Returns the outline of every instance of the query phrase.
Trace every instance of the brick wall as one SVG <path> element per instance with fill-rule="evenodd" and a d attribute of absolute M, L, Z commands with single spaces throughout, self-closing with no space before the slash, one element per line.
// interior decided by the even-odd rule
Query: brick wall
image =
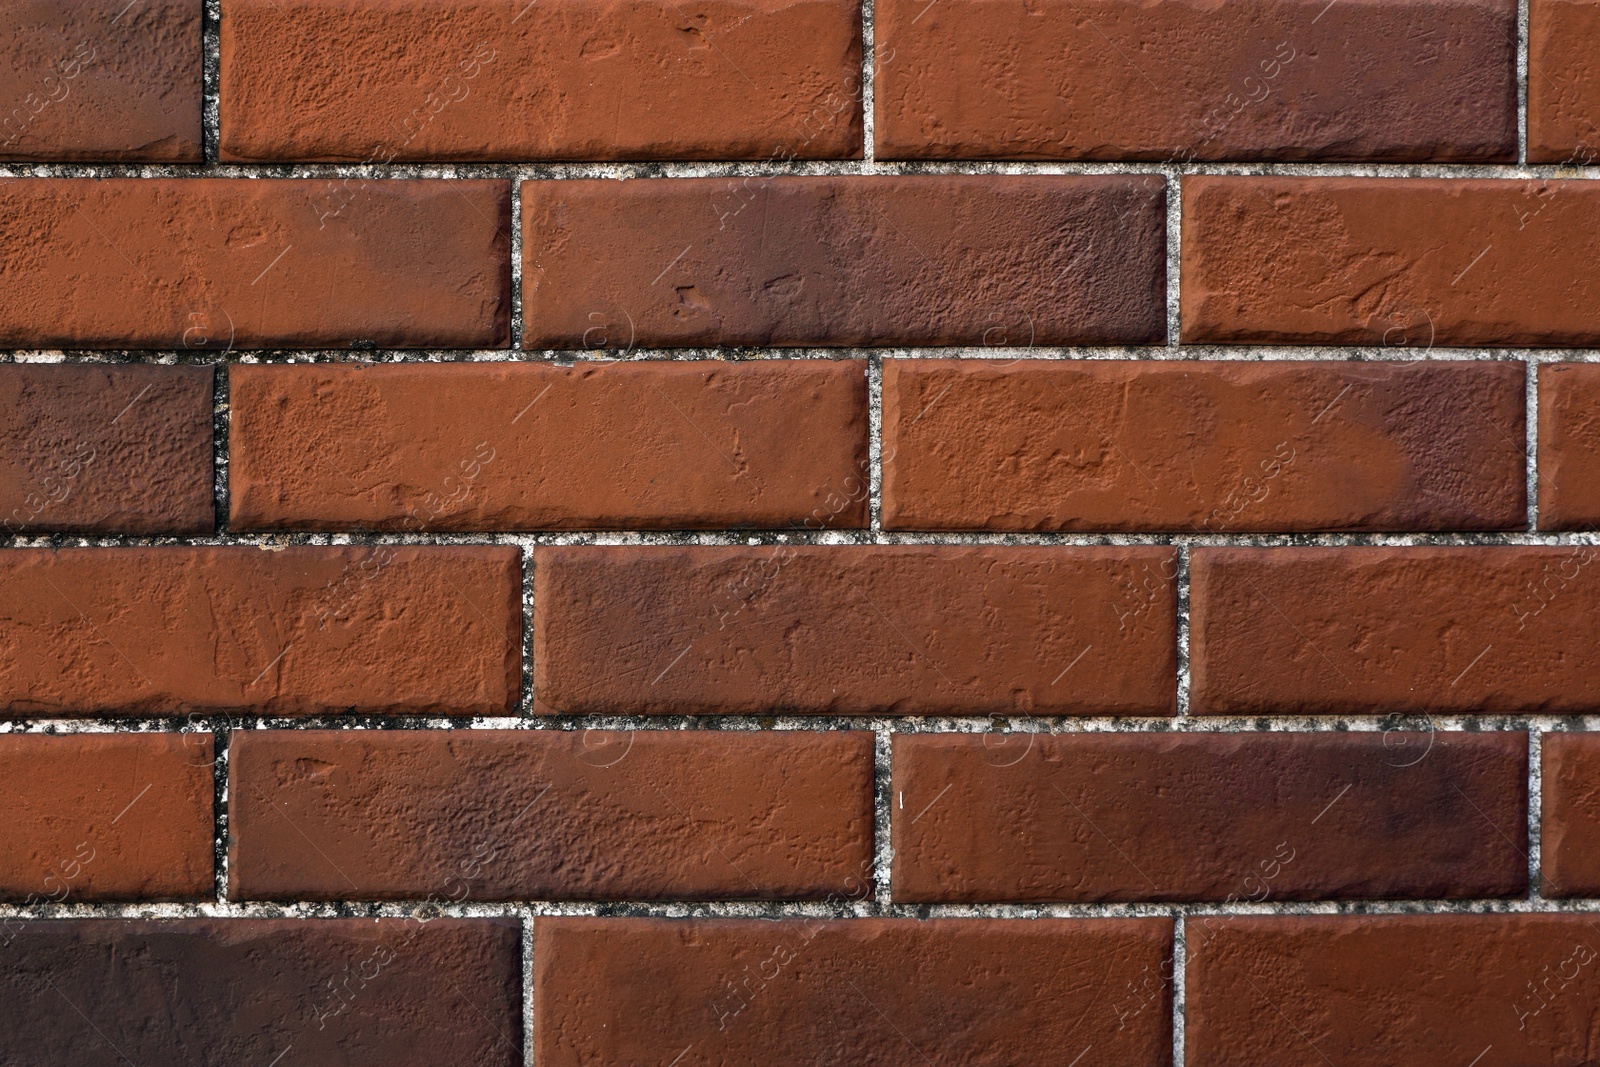
<path fill-rule="evenodd" d="M 1571 1067 L 1600 1060 L 1600 437 L 1600 0 L 77 0 L 0 1 L 0 569 L 0 1064 L 894 1065 Z"/>

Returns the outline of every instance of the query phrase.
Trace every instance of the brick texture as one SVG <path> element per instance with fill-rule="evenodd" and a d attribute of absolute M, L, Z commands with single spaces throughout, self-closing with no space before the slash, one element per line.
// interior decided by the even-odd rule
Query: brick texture
<path fill-rule="evenodd" d="M 231 372 L 231 521 L 240 528 L 420 530 L 785 527 L 863 527 L 867 518 L 867 379 L 860 360 L 731 364 L 720 362 L 587 364 L 566 368 L 527 364 L 240 366 Z"/>
<path fill-rule="evenodd" d="M 0 920 L 0 978 L 8 994 L 0 1000 L 0 1042 L 17 1062 L 113 1067 L 128 1063 L 262 1063 L 313 1063 L 373 1067 L 402 1063 L 469 1063 L 503 1067 L 522 1064 L 520 931 L 515 920 L 383 919 L 294 920 L 278 919 L 162 921 L 82 920 L 33 922 Z"/>
<path fill-rule="evenodd" d="M 0 77 L 0 160 L 91 160 L 195 163 L 202 159 L 202 0 L 8 0 L 4 10 L 10 38 Z"/>
<path fill-rule="evenodd" d="M 11 826 L 0 840 L 0 898 L 30 904 L 137 899 L 192 900 L 211 896 L 213 889 L 213 744 L 211 734 L 152 734 L 10 735 L 0 736 L 0 798 Z"/>
<path fill-rule="evenodd" d="M 1166 920 L 880 920 L 701 921 L 540 917 L 535 922 L 534 971 L 535 1057 L 542 1066 L 666 1061 L 679 1054 L 679 1067 L 749 1063 L 869 1062 L 889 1067 L 1044 1061 L 1125 1067 L 1169 1064 L 1169 1002 L 1163 993 L 1147 1006 L 1129 997 L 1120 1017 L 1116 997 L 1168 966 L 1172 927 Z M 1109 991 L 1087 1008 L 1081 993 L 1088 987 Z"/>
<path fill-rule="evenodd" d="M 860 7 L 852 0 L 722 0 L 712 3 L 581 0 L 556 6 L 493 0 L 224 0 L 221 42 L 221 143 L 224 159 L 349 161 L 577 159 L 806 159 L 860 156 Z"/>
<path fill-rule="evenodd" d="M 1511 0 L 1395 0 L 1327 5 L 1326 0 L 1128 3 L 1124 0 L 887 0 L 875 6 L 877 153 L 884 158 L 1171 160 L 1516 160 L 1517 138 L 1515 66 L 1516 6 Z"/>
<path fill-rule="evenodd" d="M 1539 404 L 1538 422 L 1539 528 L 1547 530 L 1593 530 L 1600 526 L 1600 414 L 1600 366 L 1585 364 L 1542 364 L 1538 369 Z"/>
<path fill-rule="evenodd" d="M 1368 733 L 895 735 L 893 790 L 894 899 L 911 902 L 1209 900 L 1230 903 L 1333 898 L 1475 898 L 1521 894 L 1527 886 L 1526 734 L 1504 733 Z"/>
<path fill-rule="evenodd" d="M 1259 531 L 1525 529 L 1524 369 L 1508 362 L 1306 363 L 930 360 L 886 360 L 883 381 L 883 521 L 886 528 L 946 530 L 1103 530 L 1223 533 Z"/>
<path fill-rule="evenodd" d="M 810 714 L 1172 714 L 1175 706 L 1175 560 L 1173 550 L 1157 547 L 1063 548 L 874 547 L 850 549 L 777 545 L 762 548 L 592 547 L 535 549 L 535 692 L 538 709 L 547 713 L 766 714 L 784 710 Z"/>
<path fill-rule="evenodd" d="M 1600 237 L 1600 187 L 1583 181 L 1186 176 L 1183 180 L 1182 338 L 1185 342 L 1350 344 L 1422 347 L 1450 345 L 1585 346 L 1600 341 Z M 1545 268 L 1556 261 L 1565 265 L 1556 278 Z"/>
<path fill-rule="evenodd" d="M 1158 175 L 1082 177 L 932 176 L 533 181 L 522 184 L 524 339 L 529 348 L 624 348 L 632 346 L 982 344 L 1001 334 L 1042 344 L 1159 342 L 1165 336 L 1163 181 Z"/>
<path fill-rule="evenodd" d="M 152 534 L 210 534 L 214 525 L 212 433 L 213 373 L 211 367 L 42 364 L 0 365 L 0 526 L 6 534 L 35 535 L 56 532 Z"/>
<path fill-rule="evenodd" d="M 1195 549 L 1192 566 L 1191 710 L 1201 714 L 1592 713 L 1600 704 L 1600 651 L 1571 635 L 1586 632 L 1600 603 L 1600 588 L 1589 568 L 1600 549 L 1576 545 L 1557 547 L 1458 547 Z"/>
<path fill-rule="evenodd" d="M 1595 45 L 1600 42 L 1600 5 L 1591 0 L 1532 0 L 1529 7 L 1528 160 L 1537 163 L 1562 163 L 1572 166 L 1592 166 L 1600 149 L 1600 65 L 1595 58 Z"/>
<path fill-rule="evenodd" d="M 1542 818 L 1541 845 L 1542 893 L 1555 897 L 1600 897 L 1600 748 L 1593 733 L 1545 733 L 1542 742 Z"/>
<path fill-rule="evenodd" d="M 271 180 L 230 179 L 34 178 L 0 182 L 0 244 L 12 249 L 0 266 L 0 344 L 10 347 L 198 349 L 365 347 L 493 347 L 508 340 L 510 208 L 507 183 L 492 181 L 398 181 L 349 178 Z"/>
<path fill-rule="evenodd" d="M 0 556 L 0 641 L 9 651 L 0 669 L 0 715 L 152 714 L 236 710 L 283 715 L 353 712 L 490 714 L 512 710 L 517 704 L 520 675 L 520 565 L 516 549 L 493 547 L 384 547 L 162 548 L 13 549 Z"/>
<path fill-rule="evenodd" d="M 871 733 L 805 732 L 403 731 L 254 731 L 235 734 L 230 752 L 230 895 L 237 899 L 596 899 L 818 898 L 847 893 L 871 867 L 873 743 Z"/>
<path fill-rule="evenodd" d="M 1487 1062 L 1541 1065 L 1577 1064 L 1589 1061 L 1594 1013 L 1600 1008 L 1600 988 L 1591 980 L 1600 916 L 1577 913 L 1560 915 L 1348 916 L 1235 917 L 1217 920 L 1187 919 L 1187 1002 L 1185 1050 L 1188 1062 L 1238 1065 L 1376 1067 L 1400 1062 L 1428 1067 Z"/>

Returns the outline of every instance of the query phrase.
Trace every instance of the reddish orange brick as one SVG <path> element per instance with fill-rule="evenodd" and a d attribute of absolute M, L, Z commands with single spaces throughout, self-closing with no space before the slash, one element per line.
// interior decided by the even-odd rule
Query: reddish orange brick
<path fill-rule="evenodd" d="M 1474 898 L 1523 894 L 1527 888 L 1526 733 L 1290 733 L 895 735 L 893 781 L 894 900 L 919 903 L 1140 900 L 1250 902 L 1339 898 Z"/>
<path fill-rule="evenodd" d="M 1166 531 L 1228 533 L 1255 531 L 1497 529 L 1526 527 L 1524 368 L 1520 363 L 1480 361 L 1397 363 L 926 360 L 886 360 L 883 375 L 883 524 L 890 529 Z"/>
<path fill-rule="evenodd" d="M 1542 894 L 1555 897 L 1600 897 L 1600 733 L 1545 733 L 1542 741 L 1542 819 L 1541 848 Z"/>
<path fill-rule="evenodd" d="M 230 481 L 233 525 L 248 529 L 514 530 L 607 528 L 858 527 L 867 524 L 867 382 L 863 362 L 807 360 L 745 363 L 653 361 L 567 367 L 521 364 L 235 366 L 230 372 Z"/>
<path fill-rule="evenodd" d="M 1182 339 L 1186 342 L 1347 344 L 1428 347 L 1435 345 L 1586 346 L 1600 342 L 1600 258 L 1590 254 L 1586 237 L 1600 222 L 1600 185 L 1587 181 L 1337 177 L 1189 176 L 1183 179 Z M 1563 264 L 1558 283 L 1550 280 L 1553 263 Z"/>
<path fill-rule="evenodd" d="M 1600 365 L 1574 364 L 1546 364 L 1538 367 L 1538 458 L 1539 528 L 1547 530 L 1592 530 L 1600 526 L 1600 414 Z"/>
<path fill-rule="evenodd" d="M 394 161 L 398 160 L 645 159 L 805 159 L 859 157 L 861 149 L 861 24 L 857 0 L 568 0 L 558 5 L 508 0 L 224 0 L 221 27 L 221 148 L 225 159 Z"/>
<path fill-rule="evenodd" d="M 483 715 L 516 708 L 520 681 L 520 558 L 515 547 L 380 546 L 362 547 L 14 549 L 0 556 L 0 642 L 9 652 L 0 665 L 0 715 L 164 714 L 236 710 L 281 715 L 345 712 Z"/>
<path fill-rule="evenodd" d="M 0 735 L 0 801 L 7 812 L 8 831 L 0 839 L 0 898 L 32 904 L 111 900 L 184 900 L 209 898 L 214 884 L 212 737 L 208 734 L 146 733 L 142 734 Z"/>
<path fill-rule="evenodd" d="M 421 181 L 350 178 L 321 179 L 30 178 L 0 181 L 0 245 L 15 249 L 0 291 L 0 344 L 13 347 L 184 349 L 367 347 L 493 347 L 509 339 L 509 186 L 486 180 Z"/>
<path fill-rule="evenodd" d="M 1562 163 L 1572 166 L 1592 166 L 1600 152 L 1600 64 L 1595 57 L 1595 46 L 1600 43 L 1600 4 L 1592 0 L 1532 0 L 1529 6 L 1528 49 L 1528 161 L 1538 163 Z"/>
<path fill-rule="evenodd" d="M 1413 0 L 1329 5 L 1326 0 L 1234 0 L 1226 4 L 1076 0 L 881 0 L 875 7 L 877 154 L 883 158 L 991 159 L 1298 160 L 1516 160 L 1516 4 L 1510 0 Z"/>

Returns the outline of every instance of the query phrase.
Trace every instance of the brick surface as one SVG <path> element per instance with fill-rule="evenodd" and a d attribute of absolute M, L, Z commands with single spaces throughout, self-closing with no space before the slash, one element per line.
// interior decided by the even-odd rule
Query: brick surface
<path fill-rule="evenodd" d="M 8 831 L 0 837 L 0 898 L 31 904 L 110 900 L 161 900 L 210 898 L 213 890 L 212 735 L 152 734 L 0 735 L 0 803 L 7 813 Z"/>
<path fill-rule="evenodd" d="M 1153 976 L 1170 972 L 1171 925 L 1159 919 L 1111 920 L 676 920 L 542 916 L 534 921 L 534 1059 L 544 1067 L 597 1063 L 667 1062 L 679 1055 L 678 1067 L 743 1064 L 864 1063 L 893 1067 L 1074 1061 L 1081 1067 L 1169 1064 L 1170 989 Z"/>
<path fill-rule="evenodd" d="M 1538 367 L 1538 458 L 1539 528 L 1547 530 L 1592 530 L 1600 526 L 1600 366 L 1585 364 L 1545 364 Z"/>
<path fill-rule="evenodd" d="M 287 715 L 335 712 L 492 714 L 516 707 L 520 677 L 520 560 L 515 547 L 377 546 L 373 547 L 13 549 L 0 557 L 0 642 L 9 652 L 0 666 L 0 715 L 163 714 L 231 710 Z"/>
<path fill-rule="evenodd" d="M 394 1064 L 467 1063 L 508 1067 L 521 1064 L 521 925 L 515 920 L 384 919 L 277 919 L 161 921 L 92 920 L 0 922 L 0 988 L 0 1043 L 17 1062 L 113 1067 L 129 1064 L 281 1063 L 387 1067 Z"/>
<path fill-rule="evenodd" d="M 1593 979 L 1600 915 L 1575 913 L 1562 915 L 1450 915 L 1237 917 L 1187 920 L 1186 1059 L 1188 1063 L 1272 1067 L 1372 1067 L 1402 1063 L 1426 1067 L 1456 1067 L 1474 1062 L 1552 1067 L 1590 1062 L 1600 987 Z"/>
<path fill-rule="evenodd" d="M 536 703 L 540 712 L 658 714 L 801 712 L 809 714 L 1173 714 L 1175 707 L 1175 553 L 1165 547 L 772 547 L 542 547 L 534 550 Z"/>
<path fill-rule="evenodd" d="M 1600 897 L 1600 742 L 1600 733 L 1545 733 L 1542 742 L 1542 809 L 1541 852 L 1542 894 L 1555 897 Z"/>
<path fill-rule="evenodd" d="M 1024 361 L 886 360 L 883 375 L 883 524 L 890 529 L 1165 531 L 1227 533 L 1255 531 L 1525 529 L 1524 370 L 1520 364 L 1482 361 L 1411 363 Z"/>
<path fill-rule="evenodd" d="M 1600 43 L 1600 4 L 1592 0 L 1532 0 L 1529 7 L 1528 161 L 1579 166 L 1593 165 L 1600 150 L 1600 61 L 1595 58 L 1596 45 Z"/>
<path fill-rule="evenodd" d="M 1421 347 L 1448 345 L 1583 346 L 1600 342 L 1600 219 L 1600 185 L 1586 181 L 1401 178 L 1335 178 L 1186 176 L 1183 180 L 1182 338 L 1186 342 L 1332 343 Z M 1564 264 L 1558 276 L 1551 275 L 1551 263 Z"/>
<path fill-rule="evenodd" d="M 214 527 L 212 401 L 213 368 L 192 366 L 161 367 L 99 364 L 14 364 L 0 367 L 0 530 L 8 534 L 35 535 L 52 532 L 155 534 L 208 534 Z"/>
<path fill-rule="evenodd" d="M 579 0 L 555 6 L 487 0 L 224 0 L 221 27 L 221 146 L 224 159 L 265 160 L 774 159 L 857 157 L 861 148 L 861 23 L 857 0 L 718 0 L 712 3 Z"/>
<path fill-rule="evenodd" d="M 0 160 L 107 160 L 198 163 L 202 157 L 202 0 L 8 0 L 4 11 L 10 38 L 0 77 Z"/>
<path fill-rule="evenodd" d="M 0 183 L 0 244 L 12 250 L 0 269 L 0 345 L 23 347 L 210 349 L 277 347 L 488 347 L 506 344 L 509 334 L 509 187 L 495 180 L 397 181 L 353 177 L 319 179 L 29 178 Z"/>
<path fill-rule="evenodd" d="M 771 363 L 659 362 L 563 367 L 523 364 L 240 366 L 230 371 L 230 475 L 232 522 L 238 528 L 438 530 L 619 528 L 860 527 L 867 519 L 867 403 L 864 362 L 809 360 Z"/>
<path fill-rule="evenodd" d="M 1196 548 L 1192 558 L 1191 711 L 1199 714 L 1592 713 L 1600 706 L 1600 652 L 1586 636 L 1600 604 L 1600 586 L 1591 567 L 1600 549 L 1580 545 L 1553 547 L 1377 547 L 1256 549 Z"/>
<path fill-rule="evenodd" d="M 846 894 L 871 872 L 873 737 L 865 732 L 362 731 L 254 731 L 234 733 L 230 749 L 230 895 L 236 899 L 419 899 L 435 896 L 440 900 L 814 898 Z"/>
<path fill-rule="evenodd" d="M 1227 903 L 1338 898 L 1475 898 L 1523 894 L 1527 886 L 1526 733 L 1277 733 L 1234 734 L 898 734 L 893 741 L 893 898 L 898 902 L 1213 900 Z"/>
<path fill-rule="evenodd" d="M 886 0 L 875 7 L 877 155 L 882 158 L 1179 160 L 1516 160 L 1516 5 L 1510 0 L 1408 0 L 1327 5 L 1326 0 L 1238 0 L 1222 5 L 1183 0 L 1133 3 L 1124 0 Z"/>
<path fill-rule="evenodd" d="M 530 181 L 523 184 L 523 296 L 527 347 L 622 348 L 631 346 L 977 344 L 1008 334 L 1015 344 L 1156 343 L 1165 337 L 1164 181 L 1158 176 L 949 176 Z"/>

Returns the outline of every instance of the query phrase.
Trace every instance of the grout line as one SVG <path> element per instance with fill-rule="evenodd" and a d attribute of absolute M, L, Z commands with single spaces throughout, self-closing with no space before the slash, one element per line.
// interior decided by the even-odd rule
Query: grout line
<path fill-rule="evenodd" d="M 221 0 L 205 0 L 202 15 L 202 127 L 203 159 L 207 165 L 215 165 L 219 158 L 220 146 L 220 34 Z"/>
<path fill-rule="evenodd" d="M 1528 106 L 1530 69 L 1529 40 L 1530 0 L 1518 0 L 1517 6 L 1516 59 L 1517 121 L 1518 158 L 1519 165 L 1526 166 L 1528 157 Z"/>
<path fill-rule="evenodd" d="M 861 0 L 862 56 L 861 92 L 863 144 L 862 168 L 865 173 L 876 171 L 875 142 L 875 76 L 874 67 L 876 56 L 875 27 L 875 0 Z"/>
<path fill-rule="evenodd" d="M 1542 831 L 1542 747 L 1544 732 L 1540 730 L 1529 730 L 1527 801 L 1528 821 L 1527 831 L 1529 874 L 1529 898 L 1534 901 L 1543 901 L 1541 863 Z"/>
<path fill-rule="evenodd" d="M 517 912 L 522 921 L 522 1001 L 523 1021 L 522 1032 L 524 1047 L 524 1067 L 533 1067 L 535 1060 L 535 1022 L 533 988 L 534 964 L 533 917 L 530 909 L 524 908 Z"/>
<path fill-rule="evenodd" d="M 1539 422 L 1538 401 L 1538 362 L 1530 359 L 1527 363 L 1525 388 L 1526 478 L 1526 509 L 1529 532 L 1537 532 L 1539 527 L 1538 426 Z"/>
<path fill-rule="evenodd" d="M 513 180 L 511 184 L 511 204 L 510 263 L 511 279 L 510 350 L 521 350 L 524 331 L 524 312 L 522 295 L 522 251 L 523 247 L 521 181 Z"/>
<path fill-rule="evenodd" d="M 868 401 L 869 529 L 873 543 L 882 543 L 882 483 L 883 419 L 882 414 L 883 360 L 881 356 L 874 354 L 867 357 Z"/>
<path fill-rule="evenodd" d="M 1188 719 L 1190 714 L 1191 676 L 1190 652 L 1191 630 L 1190 548 L 1179 545 L 1175 579 L 1177 583 L 1177 673 L 1176 715 L 1180 719 Z"/>
<path fill-rule="evenodd" d="M 231 735 L 226 726 L 213 729 L 214 829 L 214 884 L 217 905 L 224 906 L 228 904 L 229 867 L 228 858 L 229 813 L 228 776 Z"/>
<path fill-rule="evenodd" d="M 1175 166 L 1164 171 L 1166 179 L 1166 238 L 1167 348 L 1176 354 L 1180 344 L 1181 332 L 1181 252 L 1182 190 L 1181 171 Z"/>
<path fill-rule="evenodd" d="M 892 726 L 882 726 L 874 731 L 874 783 L 873 900 L 878 908 L 892 905 L 892 863 L 893 855 L 892 838 L 893 810 L 892 759 Z"/>
<path fill-rule="evenodd" d="M 213 371 L 212 458 L 214 514 L 213 534 L 224 536 L 228 535 L 231 503 L 229 475 L 230 437 L 230 383 L 227 364 L 218 364 Z"/>
<path fill-rule="evenodd" d="M 1177 1067 L 1183 1067 L 1185 1060 L 1186 1017 L 1186 1000 L 1187 992 L 1186 977 L 1187 957 L 1186 924 L 1184 916 L 1174 916 L 1174 933 L 1171 982 L 1172 990 L 1172 1063 Z"/>
<path fill-rule="evenodd" d="M 521 552 L 522 581 L 521 594 L 522 609 L 521 668 L 521 678 L 518 706 L 524 716 L 533 714 L 534 656 L 534 555 L 529 547 L 523 546 Z"/>

